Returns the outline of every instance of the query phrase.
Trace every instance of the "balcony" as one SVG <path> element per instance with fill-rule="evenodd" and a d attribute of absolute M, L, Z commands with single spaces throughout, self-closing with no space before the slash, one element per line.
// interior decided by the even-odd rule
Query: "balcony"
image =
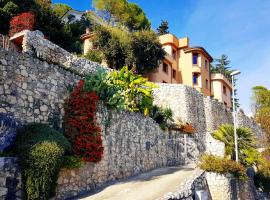
<path fill-rule="evenodd" d="M 230 81 L 222 74 L 218 73 L 214 74 L 211 74 L 211 81 L 221 81 L 225 83 L 227 84 L 225 85 L 228 85 L 230 89 L 232 89 L 232 85 Z"/>
<path fill-rule="evenodd" d="M 201 73 L 201 67 L 200 67 L 196 65 L 195 64 L 192 68 L 192 72 L 195 73 Z"/>

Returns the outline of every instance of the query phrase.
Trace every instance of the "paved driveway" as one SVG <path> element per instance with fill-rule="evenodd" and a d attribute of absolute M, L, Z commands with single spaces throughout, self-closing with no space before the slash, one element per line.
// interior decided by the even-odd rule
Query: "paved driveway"
<path fill-rule="evenodd" d="M 182 182 L 189 177 L 190 177 L 195 173 L 195 169 L 193 167 L 189 167 L 167 167 L 153 170 L 149 172 L 145 173 L 139 175 L 124 181 L 117 182 L 112 185 L 106 187 L 97 193 L 87 197 L 81 198 L 79 199 L 83 200 L 154 200 L 159 198 L 170 192 L 174 192 L 178 189 Z"/>

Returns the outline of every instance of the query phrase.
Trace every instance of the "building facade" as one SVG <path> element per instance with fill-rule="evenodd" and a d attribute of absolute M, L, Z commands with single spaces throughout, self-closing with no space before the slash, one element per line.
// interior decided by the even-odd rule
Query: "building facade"
<path fill-rule="evenodd" d="M 150 81 L 154 82 L 169 83 L 177 83 L 187 85 L 195 88 L 206 96 L 212 96 L 221 102 L 223 102 L 227 107 L 231 108 L 231 96 L 232 86 L 225 76 L 221 74 L 211 74 L 210 64 L 213 60 L 210 54 L 202 47 L 197 46 L 195 47 L 190 47 L 189 38 L 178 38 L 172 34 L 166 34 L 159 37 L 160 42 L 167 54 L 165 58 L 156 71 L 146 75 Z"/>
<path fill-rule="evenodd" d="M 221 102 L 223 102 L 226 106 L 230 108 L 232 107 L 232 103 L 231 99 L 232 95 L 232 83 L 222 74 L 211 74 L 211 85 L 212 93 L 211 93 L 213 97 Z"/>

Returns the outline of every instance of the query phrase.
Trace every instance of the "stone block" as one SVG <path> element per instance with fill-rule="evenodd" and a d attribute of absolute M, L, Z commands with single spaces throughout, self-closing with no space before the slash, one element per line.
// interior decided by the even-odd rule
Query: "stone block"
<path fill-rule="evenodd" d="M 7 196 L 8 190 L 6 187 L 1 187 L 0 185 L 0 198 L 3 199 L 1 198 L 5 199 L 6 194 Z"/>

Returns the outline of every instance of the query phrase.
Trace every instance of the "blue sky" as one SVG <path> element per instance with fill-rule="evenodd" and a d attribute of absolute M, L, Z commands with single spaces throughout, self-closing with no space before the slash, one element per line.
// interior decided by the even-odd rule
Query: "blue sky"
<path fill-rule="evenodd" d="M 239 70 L 243 73 L 238 77 L 237 88 L 241 106 L 248 115 L 250 113 L 251 95 L 251 88 L 255 85 L 262 85 L 267 86 L 270 90 L 270 0 L 193 0 L 129 0 L 141 6 L 152 23 L 152 27 L 156 28 L 162 19 L 168 20 L 171 32 L 179 37 L 189 36 L 191 45 L 202 46 L 207 49 L 210 54 L 214 57 L 218 57 L 223 53 L 228 55 L 231 61 L 231 67 Z M 59 2 L 68 4 L 78 10 L 87 10 L 91 9 L 91 1 L 65 0 L 55 0 L 52 2 Z"/>

